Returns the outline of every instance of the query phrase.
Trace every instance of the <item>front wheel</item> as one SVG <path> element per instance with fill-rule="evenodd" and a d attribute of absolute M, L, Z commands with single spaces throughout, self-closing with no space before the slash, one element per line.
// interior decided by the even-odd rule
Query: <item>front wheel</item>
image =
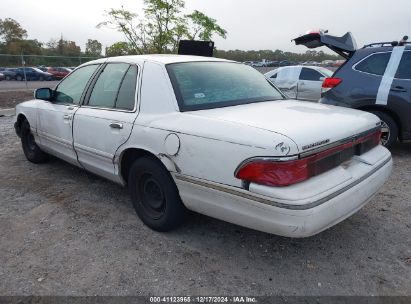
<path fill-rule="evenodd" d="M 159 161 L 151 157 L 142 157 L 134 162 L 130 170 L 128 181 L 128 185 L 132 201 L 137 214 L 144 223 L 153 230 L 165 232 L 174 229 L 184 222 L 187 212 L 187 210 L 183 204 L 179 195 L 178 190 L 170 174 Z"/>
<path fill-rule="evenodd" d="M 24 78 L 20 75 L 17 75 L 16 78 L 17 81 L 22 81 L 23 79 Z"/>
<path fill-rule="evenodd" d="M 48 160 L 48 154 L 47 154 L 40 149 L 36 143 L 33 135 L 31 131 L 30 126 L 27 120 L 22 121 L 21 130 L 21 140 L 24 154 L 29 161 L 35 163 L 42 163 Z"/>
<path fill-rule="evenodd" d="M 398 136 L 399 130 L 398 132 L 398 127 L 396 123 L 392 117 L 388 114 L 383 112 L 377 111 L 373 111 L 370 113 L 372 113 L 379 117 L 381 121 L 381 132 L 382 130 L 381 139 L 381 144 L 386 147 L 389 148 L 394 144 L 397 142 Z"/>

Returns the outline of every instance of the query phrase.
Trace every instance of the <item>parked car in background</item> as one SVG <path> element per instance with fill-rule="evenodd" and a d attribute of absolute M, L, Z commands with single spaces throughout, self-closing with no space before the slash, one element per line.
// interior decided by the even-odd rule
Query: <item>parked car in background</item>
<path fill-rule="evenodd" d="M 17 68 L 15 69 L 16 75 L 16 80 L 21 81 L 25 79 L 26 76 L 27 80 L 31 80 L 46 81 L 53 80 L 53 75 L 49 73 L 41 71 L 40 69 L 33 67 L 27 67 L 23 68 Z"/>
<path fill-rule="evenodd" d="M 250 66 L 254 65 L 253 64 L 253 61 L 244 61 L 243 64 Z"/>
<path fill-rule="evenodd" d="M 0 72 L 0 81 L 2 81 L 6 79 L 5 76 L 5 75 Z"/>
<path fill-rule="evenodd" d="M 320 102 L 324 104 L 336 105 L 358 109 L 370 112 L 376 115 L 381 119 L 383 127 L 382 142 L 387 147 L 391 146 L 398 140 L 411 140 L 411 44 L 406 42 L 383 42 L 367 45 L 360 49 L 356 49 L 355 40 L 349 32 L 342 37 L 334 37 L 322 32 L 310 33 L 296 39 L 296 43 L 305 45 L 311 48 L 326 45 L 347 59 L 343 65 L 329 78 L 325 79 L 323 83 L 323 94 Z"/>
<path fill-rule="evenodd" d="M 182 224 L 188 209 L 240 225 L 267 232 L 292 237 L 306 237 L 321 232 L 350 216 L 370 201 L 388 178 L 392 167 L 391 153 L 380 145 L 380 121 L 375 115 L 356 110 L 298 101 L 289 100 L 259 72 L 246 65 L 216 58 L 172 55 L 147 55 L 99 59 L 82 65 L 60 82 L 55 89 L 43 88 L 35 92 L 36 99 L 18 104 L 16 110 L 15 129 L 21 140 L 24 153 L 29 161 L 36 163 L 45 162 L 49 153 L 129 188 L 132 201 L 138 215 L 145 224 L 155 230 L 168 231 Z"/>
<path fill-rule="evenodd" d="M 310 101 L 320 101 L 322 85 L 324 79 L 331 76 L 333 72 L 323 67 L 309 66 L 289 66 L 287 67 L 281 67 L 273 70 L 265 74 L 265 77 L 272 82 L 290 98 L 294 99 Z"/>
<path fill-rule="evenodd" d="M 0 68 L 0 73 L 1 73 L 5 76 L 5 80 L 12 80 L 16 78 L 16 74 L 12 69 L 6 68 Z"/>
<path fill-rule="evenodd" d="M 49 67 L 47 70 L 48 73 L 52 74 L 55 79 L 60 80 L 64 78 L 66 76 L 72 71 L 67 68 L 63 67 Z"/>

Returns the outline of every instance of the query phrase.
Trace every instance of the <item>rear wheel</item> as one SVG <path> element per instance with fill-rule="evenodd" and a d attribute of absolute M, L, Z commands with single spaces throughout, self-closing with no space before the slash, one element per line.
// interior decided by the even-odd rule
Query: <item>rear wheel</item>
<path fill-rule="evenodd" d="M 5 79 L 8 81 L 12 80 L 10 79 L 12 78 L 8 75 L 4 77 L 6 78 Z"/>
<path fill-rule="evenodd" d="M 381 137 L 381 144 L 386 147 L 388 148 L 390 147 L 397 142 L 398 136 L 399 130 L 398 132 L 398 127 L 396 123 L 392 117 L 388 114 L 383 112 L 377 111 L 372 111 L 372 113 L 379 117 L 381 121 L 381 128 L 382 132 Z"/>
<path fill-rule="evenodd" d="M 48 155 L 39 148 L 35 141 L 35 139 L 31 131 L 30 126 L 27 120 L 22 121 L 21 130 L 21 140 L 24 154 L 29 161 L 35 163 L 42 163 L 48 160 Z"/>
<path fill-rule="evenodd" d="M 153 230 L 160 231 L 169 231 L 177 227 L 184 222 L 187 212 L 187 210 L 183 204 L 179 195 L 178 190 L 170 174 L 159 161 L 151 157 L 142 157 L 135 161 L 130 170 L 128 181 L 128 185 L 132 201 L 137 214 L 144 223 Z"/>
<path fill-rule="evenodd" d="M 22 81 L 23 79 L 24 78 L 20 75 L 17 75 L 16 78 L 17 81 Z"/>
<path fill-rule="evenodd" d="M 39 76 L 39 81 L 44 81 L 44 77 L 43 76 Z"/>

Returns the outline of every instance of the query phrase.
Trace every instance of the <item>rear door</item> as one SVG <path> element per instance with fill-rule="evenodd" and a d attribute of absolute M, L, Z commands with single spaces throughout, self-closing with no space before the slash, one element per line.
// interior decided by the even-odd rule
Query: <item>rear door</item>
<path fill-rule="evenodd" d="M 403 55 L 393 81 L 390 89 L 390 93 L 388 99 L 388 104 L 389 108 L 403 116 L 402 123 L 403 121 L 402 127 L 403 139 L 411 139 L 411 51 L 405 51 Z"/>
<path fill-rule="evenodd" d="M 101 69 L 98 76 L 88 91 L 84 105 L 75 113 L 73 125 L 74 148 L 77 153 L 79 162 L 83 167 L 92 172 L 112 180 L 116 181 L 114 165 L 114 157 L 117 150 L 121 145 L 127 141 L 131 133 L 134 121 L 137 115 L 136 99 L 137 97 L 136 91 L 138 74 L 140 70 L 138 66 L 125 63 L 109 63 Z"/>
<path fill-rule="evenodd" d="M 297 95 L 297 99 L 318 102 L 321 96 L 321 91 L 322 83 L 325 77 L 321 73 L 314 69 L 306 67 L 303 67 L 300 74 L 298 84 Z"/>

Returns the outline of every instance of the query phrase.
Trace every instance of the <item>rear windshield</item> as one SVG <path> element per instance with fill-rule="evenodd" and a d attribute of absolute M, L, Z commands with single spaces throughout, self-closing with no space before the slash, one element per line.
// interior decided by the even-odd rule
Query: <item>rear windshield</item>
<path fill-rule="evenodd" d="M 282 99 L 284 99 L 283 95 L 260 73 L 253 68 L 243 64 L 226 62 L 190 62 L 186 63 L 179 63 L 166 65 L 179 105 L 180 111 L 189 111 L 215 108 Z"/>

